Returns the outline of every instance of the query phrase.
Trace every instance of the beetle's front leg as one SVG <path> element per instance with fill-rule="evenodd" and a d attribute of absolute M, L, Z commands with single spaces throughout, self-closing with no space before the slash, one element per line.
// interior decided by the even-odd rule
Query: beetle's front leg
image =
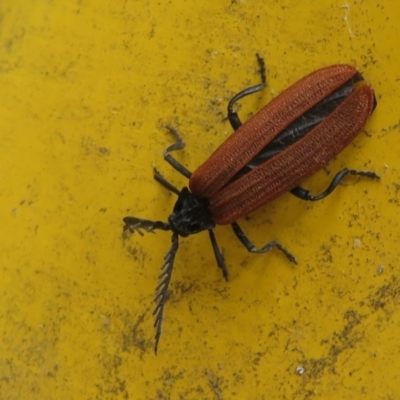
<path fill-rule="evenodd" d="M 287 250 L 279 243 L 275 241 L 268 242 L 263 248 L 257 249 L 254 245 L 244 233 L 240 227 L 235 221 L 231 225 L 234 232 L 240 241 L 246 248 L 249 252 L 254 253 L 264 253 L 269 251 L 275 247 L 279 249 L 291 262 L 297 264 L 296 258 Z"/>
<path fill-rule="evenodd" d="M 209 230 L 209 235 L 218 267 L 222 270 L 223 276 L 224 277 L 227 282 L 228 280 L 228 271 L 225 263 L 225 259 L 222 252 L 220 251 L 216 240 L 215 235 L 212 229 Z"/>
<path fill-rule="evenodd" d="M 177 188 L 164 178 L 164 177 L 155 167 L 153 176 L 156 181 L 158 182 L 164 187 L 170 191 L 178 195 L 179 197 L 180 192 Z"/>
<path fill-rule="evenodd" d="M 312 195 L 311 192 L 298 186 L 291 190 L 290 193 L 304 200 L 311 201 L 315 201 L 320 200 L 324 198 L 330 194 L 339 184 L 346 175 L 356 175 L 363 176 L 374 179 L 379 180 L 380 178 L 375 172 L 369 171 L 364 171 L 350 170 L 345 168 L 337 173 L 328 187 L 328 188 L 321 193 L 317 195 Z"/>
<path fill-rule="evenodd" d="M 179 134 L 174 128 L 170 126 L 165 126 L 169 131 L 175 138 L 176 142 L 165 149 L 163 153 L 164 159 L 176 170 L 189 179 L 191 177 L 192 173 L 185 167 L 169 154 L 170 152 L 178 150 L 182 150 L 186 144 L 182 139 Z"/>

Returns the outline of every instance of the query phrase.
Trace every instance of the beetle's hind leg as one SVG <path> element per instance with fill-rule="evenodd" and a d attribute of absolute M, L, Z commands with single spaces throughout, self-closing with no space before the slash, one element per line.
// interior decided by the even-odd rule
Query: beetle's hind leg
<path fill-rule="evenodd" d="M 315 201 L 320 200 L 324 198 L 330 194 L 339 184 L 345 176 L 350 175 L 354 175 L 363 176 L 374 179 L 379 180 L 380 178 L 375 172 L 369 171 L 364 171 L 350 170 L 345 168 L 337 173 L 328 187 L 328 188 L 321 193 L 317 195 L 312 195 L 311 192 L 298 186 L 291 190 L 290 193 L 304 200 L 311 201 Z"/>
<path fill-rule="evenodd" d="M 242 124 L 242 123 L 236 111 L 233 110 L 234 104 L 239 100 L 248 95 L 256 93 L 262 90 L 266 87 L 266 71 L 264 59 L 257 54 L 256 53 L 258 63 L 260 68 L 259 71 L 261 78 L 261 83 L 259 84 L 245 89 L 236 94 L 230 101 L 228 104 L 228 114 L 227 116 L 231 125 L 234 130 L 237 130 Z"/>
<path fill-rule="evenodd" d="M 238 224 L 235 222 L 231 224 L 234 232 L 240 241 L 246 248 L 249 252 L 256 253 L 264 253 L 269 251 L 275 247 L 279 249 L 291 262 L 297 264 L 296 258 L 286 249 L 279 243 L 275 241 L 268 242 L 263 248 L 257 249 L 254 245 L 244 233 Z"/>
<path fill-rule="evenodd" d="M 182 150 L 186 145 L 180 136 L 176 129 L 170 126 L 166 126 L 169 132 L 175 137 L 176 141 L 175 143 L 169 146 L 164 150 L 163 155 L 165 160 L 176 170 L 189 179 L 191 177 L 192 173 L 185 167 L 169 154 L 170 152 L 178 150 Z"/>

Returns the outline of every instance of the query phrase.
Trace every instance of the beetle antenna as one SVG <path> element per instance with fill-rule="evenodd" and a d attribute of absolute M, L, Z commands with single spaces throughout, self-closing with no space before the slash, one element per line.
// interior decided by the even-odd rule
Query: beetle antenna
<path fill-rule="evenodd" d="M 123 236 L 126 237 L 130 234 L 136 231 L 143 237 L 143 232 L 140 230 L 142 229 L 153 234 L 156 229 L 165 230 L 171 230 L 170 224 L 165 222 L 159 221 L 154 221 L 136 218 L 137 217 L 126 217 L 122 219 L 125 224 L 123 228 Z"/>
<path fill-rule="evenodd" d="M 154 327 L 156 331 L 155 336 L 155 346 L 154 348 L 156 356 L 157 354 L 158 345 L 161 335 L 161 329 L 164 311 L 164 307 L 167 299 L 168 289 L 169 284 L 171 279 L 174 262 L 177 251 L 179 246 L 178 235 L 179 234 L 175 233 L 171 237 L 172 245 L 170 249 L 164 258 L 164 263 L 161 268 L 162 271 L 159 277 L 160 282 L 156 288 L 156 295 L 154 301 L 156 302 L 156 306 L 152 314 L 155 315 L 155 320 Z"/>

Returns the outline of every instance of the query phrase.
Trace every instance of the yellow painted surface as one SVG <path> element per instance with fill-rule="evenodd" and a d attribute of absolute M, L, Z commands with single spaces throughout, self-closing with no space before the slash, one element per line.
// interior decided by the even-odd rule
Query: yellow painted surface
<path fill-rule="evenodd" d="M 383 399 L 400 399 L 400 120 L 400 31 L 400 3 L 392 0 L 372 1 L 219 0 L 213 1 L 74 0 L 2 0 L 0 8 L 0 399 Z M 122 240 L 122 218 L 127 215 L 166 221 L 176 198 L 151 179 L 153 165 L 180 188 L 187 181 L 162 160 L 162 151 L 173 141 L 162 125 L 171 124 L 179 129 L 188 146 L 175 156 L 192 171 L 232 132 L 225 118 L 227 102 L 235 92 L 258 82 L 255 52 L 264 56 L 267 64 L 268 89 L 241 102 L 240 114 L 244 120 L 293 82 L 318 67 L 339 62 L 356 64 L 375 88 L 379 105 L 365 130 L 347 150 L 303 186 L 317 192 L 325 188 L 335 172 L 344 167 L 374 170 L 383 178 L 378 182 L 350 177 L 325 200 L 309 204 L 288 194 L 253 214 L 241 225 L 258 246 L 276 238 L 297 256 L 299 263 L 294 267 L 277 251 L 262 255 L 248 255 L 228 227 L 217 227 L 216 234 L 225 255 L 232 279 L 227 284 L 221 277 L 206 233 L 180 240 L 158 356 L 153 355 L 153 296 L 162 260 L 170 245 L 170 233 L 161 232 Z"/>

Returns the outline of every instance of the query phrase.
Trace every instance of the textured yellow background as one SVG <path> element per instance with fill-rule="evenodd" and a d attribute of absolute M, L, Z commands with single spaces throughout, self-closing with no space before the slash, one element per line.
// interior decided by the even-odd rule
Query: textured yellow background
<path fill-rule="evenodd" d="M 400 399 L 400 267 L 399 263 L 400 145 L 399 110 L 400 76 L 400 4 L 394 0 L 360 1 L 231 0 L 201 1 L 86 0 L 66 1 L 34 0 L 2 0 L 0 8 L 0 399 Z M 215 232 L 225 254 L 232 279 L 227 283 L 222 279 L 205 233 L 180 241 L 158 356 L 153 355 L 153 295 L 163 257 L 170 245 L 170 234 L 162 232 L 121 240 L 122 218 L 127 215 L 166 220 L 176 198 L 152 180 L 152 165 L 180 188 L 187 182 L 162 160 L 162 150 L 173 141 L 162 126 L 168 123 L 178 128 L 188 145 L 176 157 L 193 171 L 232 130 L 225 118 L 227 100 L 236 92 L 258 81 L 255 52 L 266 57 L 268 89 L 240 103 L 240 114 L 244 120 L 291 83 L 318 67 L 339 62 L 356 64 L 375 88 L 379 104 L 364 133 L 329 166 L 303 185 L 317 192 L 326 187 L 333 173 L 344 167 L 375 170 L 383 179 L 378 182 L 350 177 L 326 200 L 310 204 L 287 194 L 251 216 L 241 224 L 258 246 L 276 238 L 296 255 L 300 263 L 293 267 L 277 250 L 265 255 L 248 255 L 228 227 L 219 227 Z M 306 368 L 303 376 L 296 373 L 296 367 Z"/>

